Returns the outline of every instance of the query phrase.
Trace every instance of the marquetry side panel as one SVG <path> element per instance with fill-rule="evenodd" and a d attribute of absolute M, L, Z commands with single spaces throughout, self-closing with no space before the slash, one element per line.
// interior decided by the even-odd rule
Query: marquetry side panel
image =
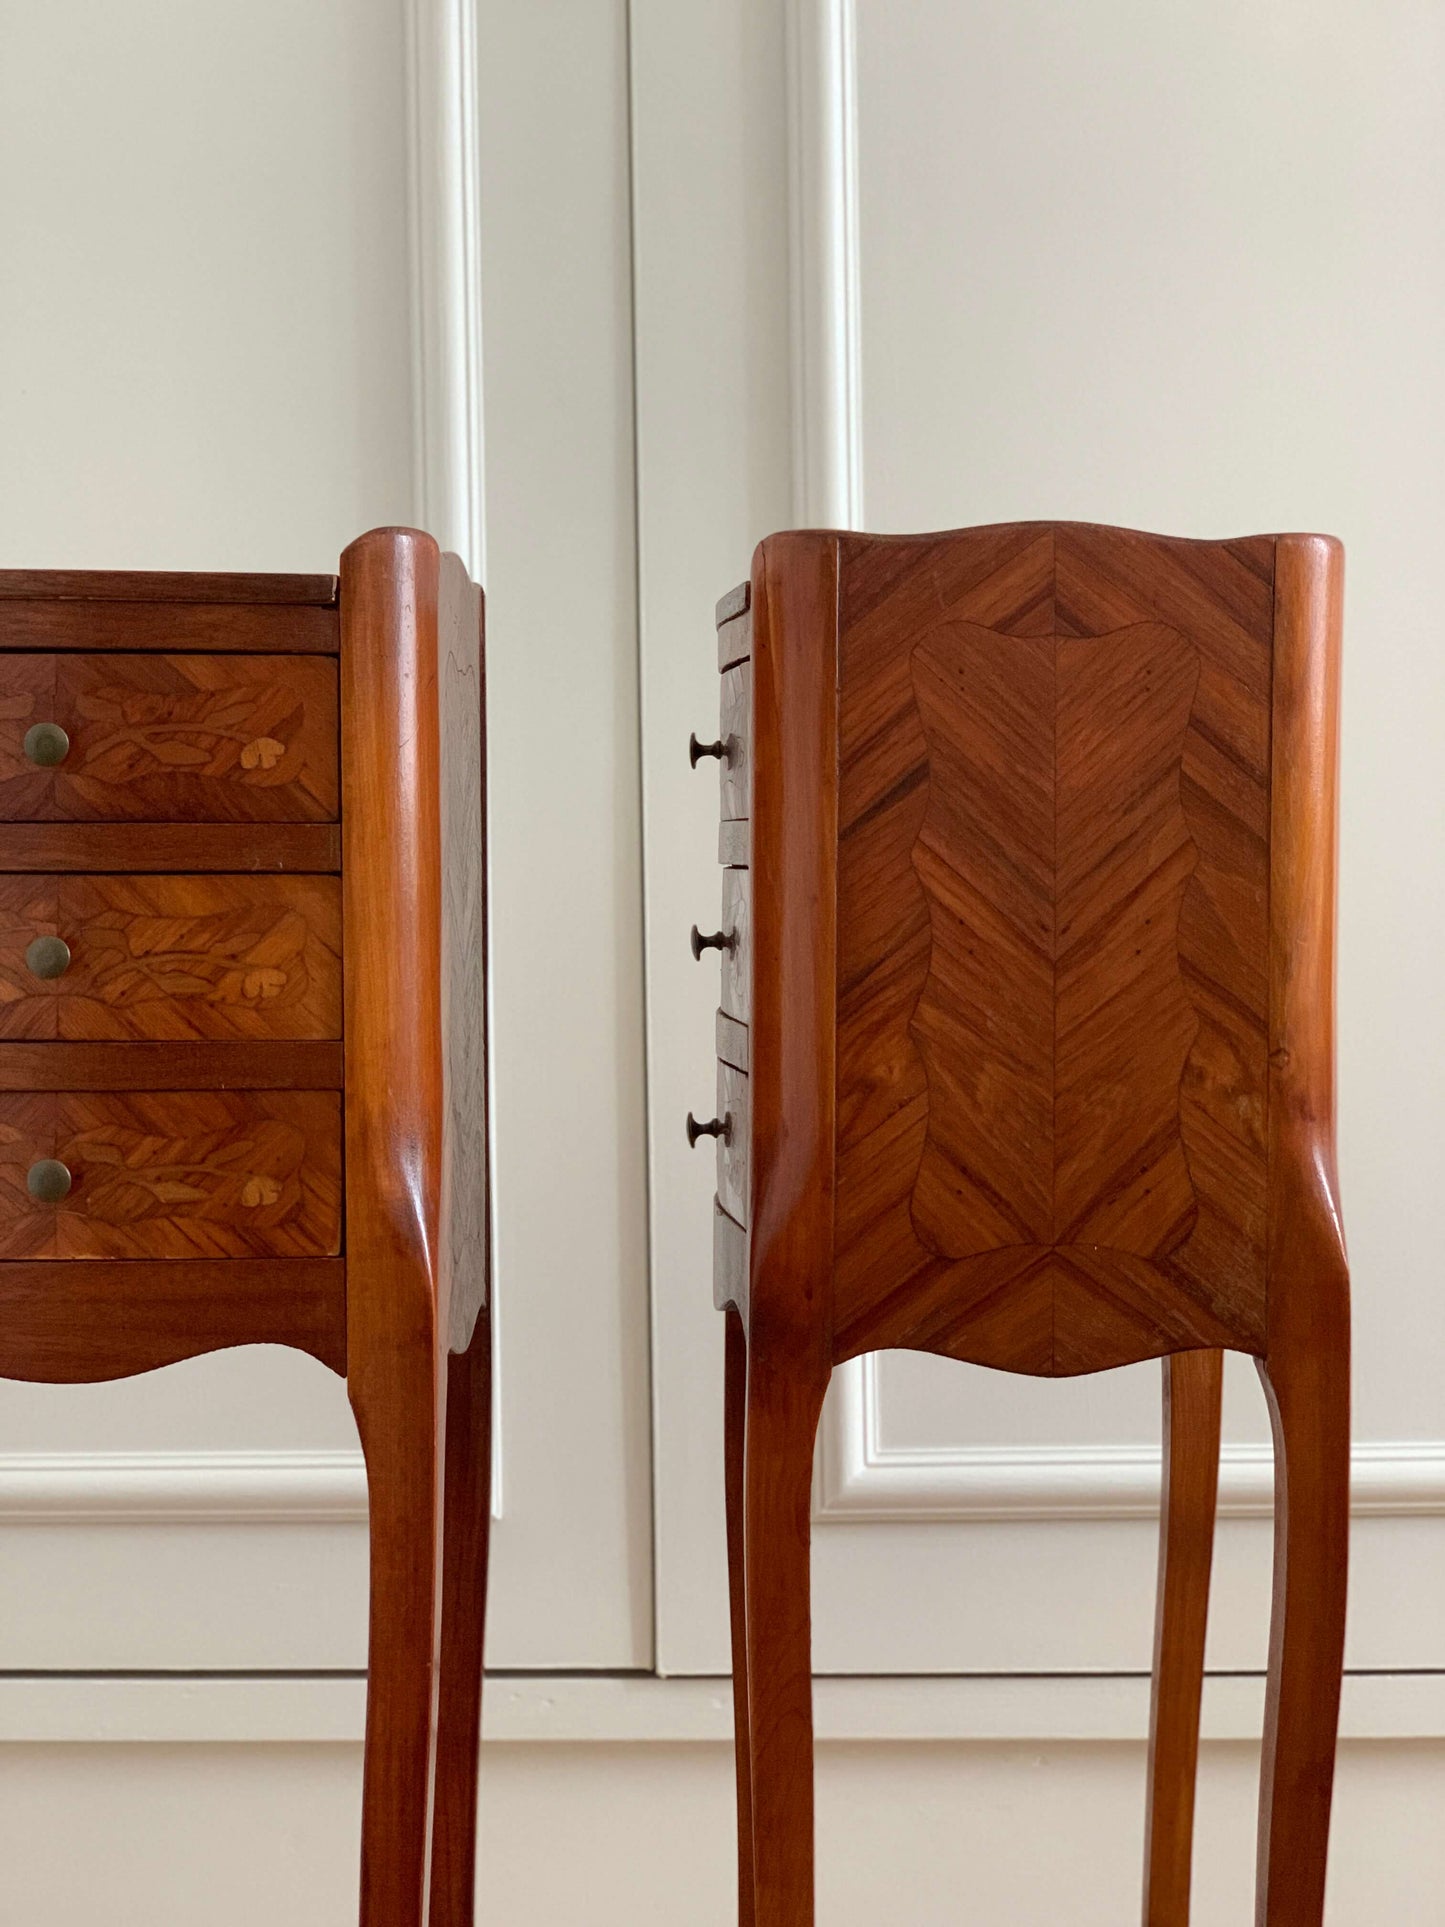
<path fill-rule="evenodd" d="M 1273 543 L 1189 543 L 1081 527 L 1019 526 L 930 539 L 845 539 L 840 590 L 840 768 L 836 1355 L 903 1344 L 1038 1374 L 1071 1374 L 1200 1344 L 1260 1350 L 1264 1334 L 1267 1031 L 1268 789 Z"/>
<path fill-rule="evenodd" d="M 0 1258 L 147 1259 L 332 1256 L 340 1251 L 341 1163 L 340 1095 L 335 1091 L 54 1092 L 0 1095 Z M 60 1203 L 38 1203 L 27 1192 L 27 1174 L 37 1159 L 59 1158 L 72 1174 L 71 1190 Z"/>
<path fill-rule="evenodd" d="M 334 877 L 0 876 L 0 1037 L 80 1040 L 339 1038 L 341 1025 L 340 882 Z M 58 934 L 70 948 L 70 964 L 55 978 L 36 977 L 26 961 L 29 945 L 40 934 Z"/>
<path fill-rule="evenodd" d="M 5 655 L 0 705 L 0 820 L 323 821 L 338 815 L 337 670 L 324 656 L 64 654 Z M 23 753 L 26 731 L 41 721 L 60 724 L 71 740 L 62 762 L 38 769 Z"/>

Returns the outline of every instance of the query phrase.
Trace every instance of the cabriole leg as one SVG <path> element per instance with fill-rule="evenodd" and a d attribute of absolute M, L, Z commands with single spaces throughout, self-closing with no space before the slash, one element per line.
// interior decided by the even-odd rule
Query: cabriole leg
<path fill-rule="evenodd" d="M 475 1903 L 476 1822 L 491 1491 L 492 1384 L 489 1310 L 483 1309 L 467 1352 L 448 1359 L 442 1597 L 437 1754 L 432 1843 L 430 1927 L 473 1927 Z"/>
<path fill-rule="evenodd" d="M 1220 1449 L 1223 1354 L 1217 1350 L 1180 1353 L 1163 1360 L 1163 1478 L 1150 1740 L 1143 1927 L 1188 1927 L 1192 1849 L 1199 1732 Z"/>
<path fill-rule="evenodd" d="M 1344 1648 L 1350 1503 L 1349 1362 L 1347 1338 L 1309 1353 L 1274 1355 L 1259 1368 L 1271 1409 L 1275 1452 L 1275 1558 L 1269 1677 L 1263 1746 L 1256 1927 L 1322 1927 L 1327 1855 Z"/>
<path fill-rule="evenodd" d="M 748 1358 L 746 1401 L 744 1586 L 746 1603 L 755 1918 L 758 1927 L 810 1927 L 814 1919 L 813 1747 L 810 1612 L 810 1509 L 814 1442 L 824 1385 L 785 1358 L 771 1361 L 753 1345 Z"/>
<path fill-rule="evenodd" d="M 747 1396 L 747 1340 L 738 1308 L 728 1305 L 725 1314 L 725 1456 L 726 1523 L 729 1578 L 737 1805 L 738 1872 L 738 1927 L 756 1927 L 752 1833 L 753 1828 L 745 1570 L 744 1562 L 745 1452 Z"/>
<path fill-rule="evenodd" d="M 360 1927 L 425 1927 L 428 1820 L 436 1749 L 435 1658 L 439 1625 L 439 1403 L 435 1361 L 430 1346 L 417 1344 L 395 1354 L 382 1369 L 353 1375 L 349 1388 L 366 1459 L 370 1526 L 370 1620 L 362 1831 Z"/>

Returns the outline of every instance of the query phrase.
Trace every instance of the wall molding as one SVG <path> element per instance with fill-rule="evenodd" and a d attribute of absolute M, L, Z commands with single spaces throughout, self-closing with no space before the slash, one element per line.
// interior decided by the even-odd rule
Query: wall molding
<path fill-rule="evenodd" d="M 410 157 L 410 243 L 412 284 L 414 489 L 418 522 L 463 560 L 475 580 L 486 580 L 479 152 L 476 67 L 478 34 L 476 0 L 406 0 L 407 89 Z"/>
<path fill-rule="evenodd" d="M 857 135 L 856 43 L 854 0 L 789 0 L 786 23 L 787 43 L 794 517 L 800 527 L 858 528 L 862 525 L 861 369 Z"/>
<path fill-rule="evenodd" d="M 255 1451 L 45 1452 L 0 1454 L 0 1528 L 31 1525 L 366 1524 L 368 1487 L 360 1450 Z"/>
<path fill-rule="evenodd" d="M 851 1361 L 835 1375 L 835 1391 L 820 1428 L 813 1518 L 819 1523 L 977 1523 L 1019 1521 L 1092 1521 L 1157 1518 L 1160 1501 L 1160 1452 L 1157 1445 L 1137 1444 L 889 1448 L 881 1442 L 877 1370 L 872 1357 Z M 1445 1441 L 1357 1441 L 1352 1453 L 1352 1510 L 1355 1517 L 1445 1515 Z M 1267 1518 L 1273 1513 L 1273 1452 L 1268 1444 L 1225 1444 L 1221 1458 L 1219 1510 L 1220 1518 Z"/>
<path fill-rule="evenodd" d="M 478 0 L 404 0 L 410 181 L 409 260 L 412 294 L 413 490 L 417 523 L 462 559 L 473 579 L 485 586 L 487 577 L 480 157 L 478 114 Z M 497 1282 L 497 1236 L 494 1224 L 491 1304 L 493 1363 L 492 1517 L 503 1517 L 502 1314 Z M 487 1146 L 490 1196 L 496 1196 L 496 1131 Z M 492 1117 L 496 1116 L 495 1060 L 488 1093 Z M 498 1034 L 489 992 L 489 1034 Z"/>

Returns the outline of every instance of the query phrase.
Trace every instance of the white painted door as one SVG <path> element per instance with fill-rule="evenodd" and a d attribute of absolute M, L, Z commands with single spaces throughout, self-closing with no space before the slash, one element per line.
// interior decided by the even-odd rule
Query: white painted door
<path fill-rule="evenodd" d="M 710 1160 L 689 1158 L 679 1125 L 710 1093 L 713 998 L 686 951 L 686 927 L 716 911 L 713 786 L 689 773 L 684 743 L 716 711 L 709 610 L 769 528 L 817 523 L 920 530 L 1030 517 L 1072 517 L 1204 536 L 1307 527 L 1340 534 L 1348 551 L 1340 993 L 1343 1188 L 1357 1293 L 1356 1528 L 1349 1663 L 1359 1669 L 1445 1665 L 1445 1335 L 1434 1214 L 1445 1048 L 1436 964 L 1445 934 L 1438 742 L 1445 738 L 1445 672 L 1434 593 L 1445 498 L 1445 369 L 1438 324 L 1445 301 L 1445 15 L 1361 0 L 1180 9 L 1122 0 L 1081 8 L 1046 0 L 755 0 L 735 11 L 636 0 L 633 30 L 640 513 L 653 1220 L 659 1665 L 672 1672 L 719 1672 L 727 1660 L 721 1521 L 721 1327 L 708 1299 Z M 840 1373 L 822 1422 L 815 1517 L 815 1661 L 822 1672 L 1144 1671 L 1149 1659 L 1155 1550 L 1159 1367 L 1074 1383 L 1035 1383 L 896 1353 Z M 1240 1361 L 1230 1378 L 1210 1664 L 1224 1671 L 1262 1666 L 1268 1602 L 1270 1464 L 1255 1375 Z"/>
<path fill-rule="evenodd" d="M 626 41 L 625 0 L 520 8 L 503 0 L 258 0 L 199 8 L 173 0 L 134 10 L 86 0 L 69 8 L 5 8 L 0 43 L 0 566 L 324 570 L 366 526 L 421 520 L 463 553 L 488 586 L 500 1448 L 488 1662 L 503 1669 L 645 1669 L 652 1656 Z M 365 1486 L 343 1385 L 307 1358 L 265 1350 L 210 1357 L 135 1381 L 77 1389 L 0 1384 L 0 1670 L 357 1669 L 365 1662 Z"/>

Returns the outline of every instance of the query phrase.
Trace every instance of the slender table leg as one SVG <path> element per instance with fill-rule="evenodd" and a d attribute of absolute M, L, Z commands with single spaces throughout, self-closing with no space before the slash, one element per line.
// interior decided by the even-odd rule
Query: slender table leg
<path fill-rule="evenodd" d="M 1347 1333 L 1328 1346 L 1273 1355 L 1259 1367 L 1271 1408 L 1276 1454 L 1275 1575 L 1262 1768 L 1256 1927 L 1321 1927 L 1344 1649 L 1350 1504 L 1349 1357 Z"/>
<path fill-rule="evenodd" d="M 448 1358 L 442 1596 L 436 1774 L 432 1834 L 430 1927 L 473 1927 L 475 1903 L 476 1823 L 491 1492 L 492 1384 L 490 1312 L 484 1307 L 467 1351 Z"/>
<path fill-rule="evenodd" d="M 813 1743 L 810 1614 L 810 1510 L 814 1441 L 824 1386 L 794 1368 L 787 1356 L 772 1361 L 754 1346 L 748 1356 L 745 1468 L 745 1567 L 756 1927 L 811 1927 L 814 1917 Z"/>
<path fill-rule="evenodd" d="M 1199 1733 L 1220 1450 L 1223 1354 L 1215 1350 L 1180 1353 L 1163 1360 L 1163 1474 L 1146 1829 L 1144 1927 L 1188 1927 L 1192 1850 Z"/>
<path fill-rule="evenodd" d="M 747 1341 L 738 1308 L 729 1304 L 725 1313 L 725 1478 L 734 1710 L 738 1859 L 738 1927 L 755 1927 L 751 1744 L 744 1546 L 746 1404 L 747 1400 Z"/>
<path fill-rule="evenodd" d="M 351 1373 L 349 1388 L 367 1464 L 370 1519 L 370 1627 L 362 1826 L 360 1927 L 425 1927 L 428 1824 L 436 1750 L 435 1659 L 439 1626 L 440 1463 L 438 1367 L 429 1336 Z"/>

